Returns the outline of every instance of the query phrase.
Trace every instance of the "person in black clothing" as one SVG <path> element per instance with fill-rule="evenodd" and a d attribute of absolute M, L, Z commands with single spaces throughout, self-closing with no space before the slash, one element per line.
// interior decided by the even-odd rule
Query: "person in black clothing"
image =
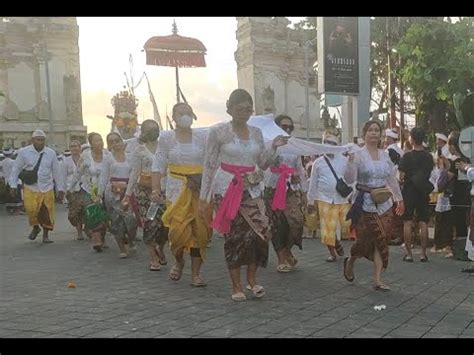
<path fill-rule="evenodd" d="M 467 222 L 471 203 L 470 198 L 470 193 L 471 185 L 467 178 L 462 179 L 459 171 L 460 163 L 470 163 L 470 161 L 462 156 L 459 147 L 459 132 L 452 132 L 448 137 L 448 144 L 451 162 L 448 174 L 448 176 L 454 180 L 452 184 L 452 189 L 450 197 L 450 203 L 452 207 L 452 220 L 456 233 L 456 238 L 463 238 L 468 236 Z M 453 257 L 453 253 L 448 253 L 445 257 Z"/>
<path fill-rule="evenodd" d="M 412 243 L 411 236 L 413 218 L 415 211 L 421 229 L 420 234 L 422 253 L 420 261 L 424 262 L 428 261 L 426 251 L 428 240 L 428 234 L 427 223 L 430 217 L 429 204 L 429 195 L 434 187 L 429 181 L 432 169 L 434 165 L 432 156 L 424 148 L 422 144 L 426 134 L 422 128 L 416 127 L 410 131 L 410 141 L 413 146 L 413 150 L 405 154 L 400 161 L 399 167 L 400 173 L 400 179 L 403 183 L 402 193 L 405 205 L 405 212 L 403 216 L 404 224 L 404 241 L 407 254 L 403 258 L 404 261 L 413 262 L 413 258 L 411 248 Z"/>

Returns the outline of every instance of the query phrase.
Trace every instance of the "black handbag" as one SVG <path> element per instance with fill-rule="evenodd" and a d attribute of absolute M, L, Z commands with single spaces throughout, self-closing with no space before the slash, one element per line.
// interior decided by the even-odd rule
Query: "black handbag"
<path fill-rule="evenodd" d="M 34 170 L 26 170 L 24 169 L 20 172 L 19 177 L 25 185 L 32 185 L 36 183 L 37 183 L 38 177 L 38 172 L 41 161 L 44 153 L 41 153 L 39 158 L 36 164 L 33 169 Z"/>
<path fill-rule="evenodd" d="M 353 189 L 353 188 L 345 183 L 343 179 L 338 177 L 328 158 L 325 155 L 324 158 L 326 162 L 331 170 L 337 182 L 336 185 L 336 191 L 344 198 L 348 196 L 352 193 Z"/>

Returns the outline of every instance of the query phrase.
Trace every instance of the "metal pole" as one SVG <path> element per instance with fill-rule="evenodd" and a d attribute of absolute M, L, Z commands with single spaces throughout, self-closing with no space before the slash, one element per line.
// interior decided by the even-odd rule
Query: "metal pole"
<path fill-rule="evenodd" d="M 176 82 L 177 98 L 177 103 L 180 103 L 180 97 L 179 80 L 178 67 L 175 67 L 176 71 Z"/>
<path fill-rule="evenodd" d="M 309 142 L 310 138 L 309 131 L 310 127 L 309 120 L 309 83 L 308 62 L 308 42 L 305 42 L 304 54 L 304 58 L 305 80 L 305 108 L 306 122 L 307 126 L 306 129 L 307 139 Z"/>
<path fill-rule="evenodd" d="M 51 98 L 50 80 L 48 58 L 48 53 L 46 35 L 46 24 L 43 24 L 43 35 L 44 45 L 43 49 L 44 49 L 45 62 L 46 80 L 47 92 L 49 120 L 49 135 L 50 137 L 48 139 L 50 143 L 50 145 L 53 145 L 55 140 L 54 139 L 53 116 Z"/>

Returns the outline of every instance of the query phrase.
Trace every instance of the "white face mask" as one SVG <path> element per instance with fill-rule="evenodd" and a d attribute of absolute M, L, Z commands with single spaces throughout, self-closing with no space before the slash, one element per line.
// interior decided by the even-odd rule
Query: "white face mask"
<path fill-rule="evenodd" d="M 193 122 L 193 118 L 188 115 L 183 115 L 176 120 L 176 123 L 179 127 L 184 128 L 190 128 Z"/>

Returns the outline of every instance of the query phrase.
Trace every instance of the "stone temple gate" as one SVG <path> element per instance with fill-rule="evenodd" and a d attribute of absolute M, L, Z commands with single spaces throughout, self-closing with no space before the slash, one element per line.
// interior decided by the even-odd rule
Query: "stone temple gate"
<path fill-rule="evenodd" d="M 307 138 L 306 99 L 306 86 L 304 48 L 301 44 L 301 35 L 295 30 L 288 27 L 290 21 L 283 17 L 237 17 L 238 24 L 237 33 L 238 46 L 235 56 L 238 73 L 238 86 L 249 91 L 255 102 L 255 114 L 261 114 L 273 112 L 275 117 L 280 114 L 286 114 L 293 118 L 295 125 L 295 137 Z M 320 140 L 323 128 L 320 119 L 320 102 L 317 90 L 317 77 L 311 65 L 316 61 L 316 53 L 309 51 L 308 55 L 309 69 L 309 137 L 313 140 Z"/>
<path fill-rule="evenodd" d="M 0 97 L 0 147 L 8 145 L 17 148 L 28 143 L 32 132 L 39 127 L 49 134 L 49 122 L 48 97 L 45 64 L 45 50 L 47 47 L 54 137 L 54 143 L 60 150 L 64 150 L 72 138 L 78 138 L 84 143 L 87 128 L 83 125 L 82 112 L 78 41 L 79 29 L 75 17 L 53 17 L 49 18 L 31 17 L 9 17 L 0 19 L 0 90 L 6 97 Z"/>

